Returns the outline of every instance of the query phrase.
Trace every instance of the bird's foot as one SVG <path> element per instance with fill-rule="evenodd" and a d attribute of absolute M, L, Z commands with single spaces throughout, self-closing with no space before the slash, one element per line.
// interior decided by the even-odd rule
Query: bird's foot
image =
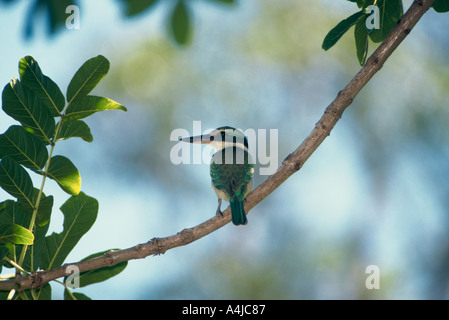
<path fill-rule="evenodd" d="M 221 206 L 222 200 L 220 199 L 218 199 L 218 207 L 216 213 L 217 217 L 218 215 L 222 215 L 220 216 L 223 217 L 223 212 L 221 210 Z"/>

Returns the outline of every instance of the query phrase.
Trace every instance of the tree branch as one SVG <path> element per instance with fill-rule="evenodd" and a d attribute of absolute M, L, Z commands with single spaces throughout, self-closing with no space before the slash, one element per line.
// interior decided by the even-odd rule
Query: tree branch
<path fill-rule="evenodd" d="M 434 0 L 415 0 L 411 6 L 392 31 L 366 62 L 364 66 L 348 84 L 344 89 L 340 91 L 334 100 L 326 109 L 323 115 L 309 135 L 298 148 L 285 159 L 279 169 L 248 195 L 245 202 L 245 210 L 248 212 L 277 188 L 288 178 L 300 169 L 307 160 L 329 134 L 342 115 L 345 109 L 350 105 L 357 94 L 382 66 L 392 53 L 407 36 L 419 20 L 432 4 Z M 66 268 L 70 265 L 78 267 L 81 272 L 114 265 L 121 262 L 136 259 L 141 259 L 151 255 L 163 254 L 170 249 L 188 244 L 203 237 L 229 223 L 231 219 L 229 206 L 223 213 L 224 217 L 216 216 L 194 227 L 185 229 L 174 235 L 162 238 L 154 238 L 148 242 L 123 250 L 111 251 L 99 257 L 80 262 L 69 264 L 47 271 L 39 271 L 27 276 L 20 276 L 14 279 L 0 281 L 0 290 L 10 290 L 15 288 L 20 291 L 30 288 L 38 288 L 52 280 L 70 275 L 71 272 L 66 273 Z"/>

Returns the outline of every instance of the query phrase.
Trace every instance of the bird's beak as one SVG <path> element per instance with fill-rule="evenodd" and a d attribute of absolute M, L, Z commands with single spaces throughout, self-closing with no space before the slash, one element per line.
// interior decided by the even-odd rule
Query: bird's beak
<path fill-rule="evenodd" d="M 204 134 L 206 135 L 201 135 L 188 137 L 184 138 L 179 138 L 179 142 L 180 141 L 191 143 L 204 144 L 209 144 L 212 142 L 210 134 Z"/>

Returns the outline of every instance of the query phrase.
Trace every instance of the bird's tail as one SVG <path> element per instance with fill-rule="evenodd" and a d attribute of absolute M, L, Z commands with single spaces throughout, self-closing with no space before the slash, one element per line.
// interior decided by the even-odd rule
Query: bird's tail
<path fill-rule="evenodd" d="M 232 221 L 234 225 L 246 225 L 248 221 L 244 210 L 244 200 L 235 199 L 230 201 L 230 204 L 232 216 Z"/>

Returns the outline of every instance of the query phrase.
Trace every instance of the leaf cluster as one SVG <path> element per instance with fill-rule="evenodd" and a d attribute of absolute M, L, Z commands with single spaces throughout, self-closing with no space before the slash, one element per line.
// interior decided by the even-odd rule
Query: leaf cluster
<path fill-rule="evenodd" d="M 43 73 L 36 60 L 29 55 L 19 60 L 19 78 L 13 78 L 2 90 L 2 110 L 19 123 L 12 125 L 0 136 L 0 187 L 13 198 L 0 202 L 0 267 L 16 268 L 16 274 L 27 274 L 41 270 L 47 270 L 61 266 L 69 254 L 81 238 L 92 226 L 96 219 L 99 205 L 96 199 L 87 195 L 81 191 L 81 175 L 71 159 L 61 155 L 52 156 L 57 142 L 77 137 L 91 143 L 93 139 L 89 126 L 82 119 L 100 111 L 111 110 L 120 110 L 127 111 L 125 107 L 114 101 L 104 97 L 89 95 L 109 70 L 109 61 L 100 55 L 85 62 L 74 75 L 69 84 L 65 97 L 56 83 Z M 46 195 L 43 191 L 47 177 L 53 180 L 70 196 L 60 209 L 64 217 L 63 232 L 47 235 L 52 212 L 54 199 L 52 195 Z M 46 299 L 51 297 L 51 288 L 49 284 L 40 289 L 20 292 L 0 292 L 0 297 L 30 299 Z M 81 282 L 82 286 L 105 280 L 121 271 L 127 264 L 114 266 L 114 270 L 97 270 L 95 277 L 91 276 Z M 36 174 L 42 177 L 40 188 L 34 187 L 30 174 Z M 67 291 L 66 298 L 76 298 L 77 296 Z"/>
<path fill-rule="evenodd" d="M 79 4 L 79 0 L 31 0 L 28 13 L 24 20 L 26 21 L 24 32 L 27 39 L 33 36 L 34 27 L 37 23 L 37 20 L 43 16 L 47 18 L 47 31 L 51 35 L 64 28 L 67 17 L 66 11 L 66 7 Z M 186 0 L 171 0 L 170 8 L 167 14 L 167 23 L 166 28 L 169 36 L 177 45 L 188 45 L 192 39 L 193 28 L 192 1 Z M 125 17 L 132 17 L 148 11 L 153 8 L 159 3 L 167 1 L 155 0 L 115 0 L 121 3 Z M 237 0 L 206 0 L 207 2 L 219 4 L 230 5 L 235 4 Z M 0 2 L 10 3 L 18 0 L 0 0 Z"/>
<path fill-rule="evenodd" d="M 403 5 L 402 0 L 346 0 L 356 4 L 360 10 L 339 22 L 335 27 L 331 29 L 323 40 L 322 47 L 326 51 L 336 44 L 345 33 L 354 26 L 354 36 L 356 48 L 356 54 L 360 65 L 364 66 L 368 53 L 368 47 L 369 39 L 375 43 L 381 43 L 400 20 L 403 15 Z M 379 13 L 379 28 L 367 29 L 366 22 L 374 13 L 370 10 L 366 10 L 372 5 L 377 6 Z M 435 0 L 431 7 L 437 12 L 449 12 L 449 0 Z"/>

